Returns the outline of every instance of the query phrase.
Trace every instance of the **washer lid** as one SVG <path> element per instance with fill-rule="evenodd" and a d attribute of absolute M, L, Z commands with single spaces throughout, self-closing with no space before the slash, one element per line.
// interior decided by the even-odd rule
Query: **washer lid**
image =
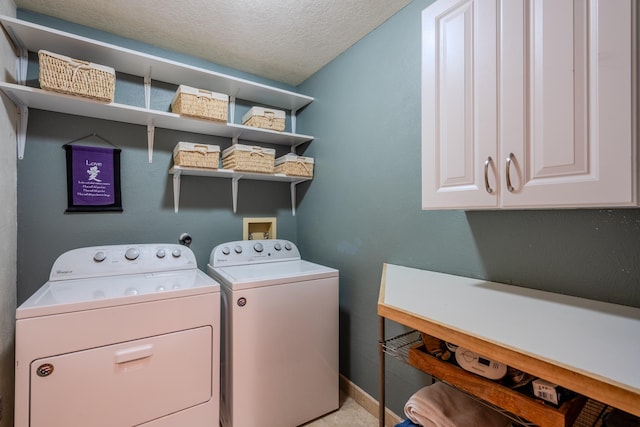
<path fill-rule="evenodd" d="M 203 294 L 219 292 L 220 288 L 217 282 L 197 269 L 170 271 L 151 273 L 52 281 L 48 281 L 16 310 L 16 318 L 19 319 L 122 305 Z"/>
<path fill-rule="evenodd" d="M 220 267 L 215 268 L 208 265 L 208 272 L 223 284 L 235 290 L 282 284 L 316 279 L 333 277 L 337 278 L 339 274 L 338 270 L 317 264 L 302 260 L 291 261 Z"/>

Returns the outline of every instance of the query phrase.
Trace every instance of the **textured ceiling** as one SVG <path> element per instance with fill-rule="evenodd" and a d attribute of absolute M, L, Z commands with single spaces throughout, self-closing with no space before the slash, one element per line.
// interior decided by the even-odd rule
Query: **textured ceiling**
<path fill-rule="evenodd" d="M 164 48 L 192 55 L 216 63 L 296 86 L 332 60 L 410 2 L 412 0 L 97 0 L 14 0 L 18 7 L 88 26 Z"/>

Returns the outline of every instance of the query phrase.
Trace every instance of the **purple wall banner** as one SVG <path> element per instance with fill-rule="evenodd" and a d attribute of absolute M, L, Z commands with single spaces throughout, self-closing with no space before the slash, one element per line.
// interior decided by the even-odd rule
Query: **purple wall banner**
<path fill-rule="evenodd" d="M 67 212 L 118 211 L 122 211 L 120 188 L 120 148 L 73 145 L 65 145 L 67 160 L 67 182 L 68 204 Z"/>

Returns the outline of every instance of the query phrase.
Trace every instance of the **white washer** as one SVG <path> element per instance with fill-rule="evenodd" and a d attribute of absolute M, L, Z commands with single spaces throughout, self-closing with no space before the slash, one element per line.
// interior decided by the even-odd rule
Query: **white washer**
<path fill-rule="evenodd" d="M 169 244 L 142 244 L 105 246 L 76 249 L 63 254 L 55 261 L 48 281 L 16 310 L 16 384 L 15 427 L 83 426 L 100 427 L 150 426 L 157 427 L 209 427 L 218 425 L 219 405 L 220 286 L 216 282 L 198 269 L 193 252 L 187 247 Z"/>
<path fill-rule="evenodd" d="M 222 285 L 222 302 L 221 407 L 221 423 L 223 427 L 295 427 L 336 409 L 339 405 L 338 326 L 338 270 L 301 260 L 297 246 L 286 240 L 248 240 L 222 244 L 213 249 L 207 271 Z"/>

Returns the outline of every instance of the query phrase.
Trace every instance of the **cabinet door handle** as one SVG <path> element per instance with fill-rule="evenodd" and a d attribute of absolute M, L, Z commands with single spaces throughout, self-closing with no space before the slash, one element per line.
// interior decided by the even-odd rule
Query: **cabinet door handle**
<path fill-rule="evenodd" d="M 151 344 L 120 350 L 115 353 L 115 364 L 122 364 L 136 360 L 151 357 L 153 354 L 153 345 Z"/>
<path fill-rule="evenodd" d="M 492 158 L 493 157 L 489 156 L 484 163 L 484 178 L 485 188 L 487 193 L 492 194 L 494 190 L 492 188 L 490 185 L 489 180 L 488 174 L 490 163 L 492 162 Z"/>
<path fill-rule="evenodd" d="M 512 162 L 514 158 L 514 154 L 510 152 L 506 160 L 506 170 L 505 168 L 506 180 L 507 188 L 509 192 L 514 192 L 515 188 L 512 185 L 510 177 L 510 169 Z"/>

